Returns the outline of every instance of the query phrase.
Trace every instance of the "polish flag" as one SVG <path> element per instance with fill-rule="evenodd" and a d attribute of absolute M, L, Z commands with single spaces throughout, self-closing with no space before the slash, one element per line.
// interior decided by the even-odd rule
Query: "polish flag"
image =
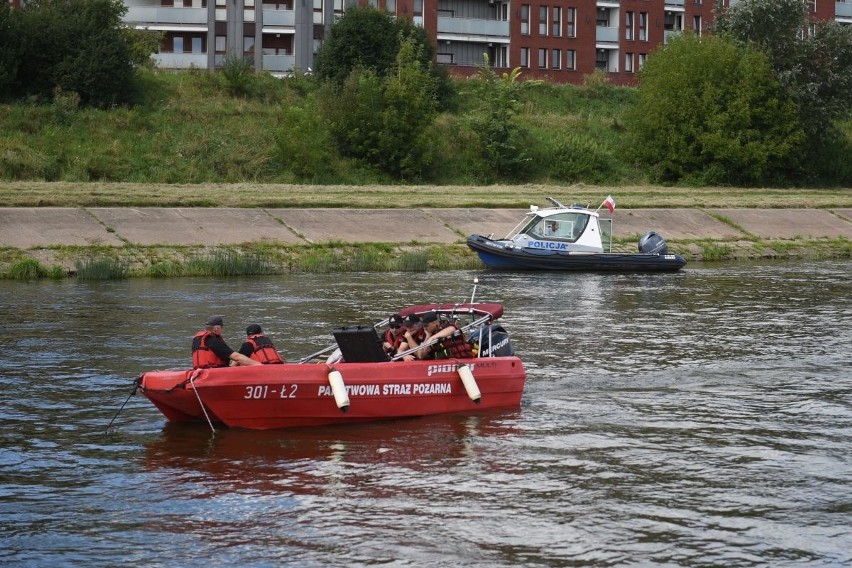
<path fill-rule="evenodd" d="M 603 205 L 612 213 L 616 207 L 616 204 L 614 198 L 610 195 L 609 195 L 604 202 Z"/>

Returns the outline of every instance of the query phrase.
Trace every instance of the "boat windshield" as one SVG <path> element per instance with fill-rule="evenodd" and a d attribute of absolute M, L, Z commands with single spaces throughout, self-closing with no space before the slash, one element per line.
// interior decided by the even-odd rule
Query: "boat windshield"
<path fill-rule="evenodd" d="M 581 236 L 588 223 L 589 215 L 578 212 L 566 212 L 544 217 L 534 216 L 519 233 L 525 233 L 535 238 L 549 240 L 556 240 L 574 242 Z"/>

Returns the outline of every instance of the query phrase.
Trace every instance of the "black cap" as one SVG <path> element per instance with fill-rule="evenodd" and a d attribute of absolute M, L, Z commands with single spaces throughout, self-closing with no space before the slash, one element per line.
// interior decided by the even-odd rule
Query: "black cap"
<path fill-rule="evenodd" d="M 390 327 L 397 326 L 402 326 L 404 323 L 402 316 L 398 314 L 392 314 L 388 319 L 388 323 Z"/>
<path fill-rule="evenodd" d="M 438 315 L 435 311 L 431 311 L 424 314 L 421 321 L 424 326 L 430 323 L 438 320 Z"/>
<path fill-rule="evenodd" d="M 223 317 L 216 315 L 214 316 L 210 316 L 205 323 L 206 326 L 224 326 Z"/>
<path fill-rule="evenodd" d="M 419 325 L 422 323 L 419 315 L 413 313 L 408 315 L 405 321 L 405 325 L 408 327 L 412 327 L 415 325 Z"/>
<path fill-rule="evenodd" d="M 261 327 L 257 324 L 251 324 L 246 328 L 246 332 L 247 336 L 263 333 Z"/>

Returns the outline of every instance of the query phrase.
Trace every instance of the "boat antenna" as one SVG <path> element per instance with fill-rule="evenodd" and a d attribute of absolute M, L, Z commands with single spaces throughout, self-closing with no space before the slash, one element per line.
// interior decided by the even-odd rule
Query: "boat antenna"
<path fill-rule="evenodd" d="M 546 199 L 552 203 L 555 206 L 559 208 L 566 208 L 566 206 L 554 198 L 552 197 L 546 197 Z"/>
<path fill-rule="evenodd" d="M 474 302 L 475 295 L 478 282 L 478 278 L 474 276 L 473 284 L 474 282 L 473 290 L 471 296 L 470 303 L 473 304 Z"/>

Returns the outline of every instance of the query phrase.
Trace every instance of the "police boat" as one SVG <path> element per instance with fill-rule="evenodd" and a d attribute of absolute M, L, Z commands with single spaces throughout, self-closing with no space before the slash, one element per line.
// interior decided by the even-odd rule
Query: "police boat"
<path fill-rule="evenodd" d="M 638 245 L 639 253 L 624 253 L 612 252 L 612 219 L 599 219 L 598 212 L 581 205 L 565 206 L 552 197 L 547 197 L 553 206 L 544 209 L 531 204 L 530 210 L 516 227 L 503 239 L 494 239 L 476 234 L 468 236 L 467 246 L 474 251 L 488 268 L 516 270 L 606 271 L 615 272 L 676 271 L 685 266 L 686 261 L 682 256 L 669 253 L 667 244 L 657 232 L 649 231 L 640 238 Z M 604 203 L 611 211 L 614 207 L 614 200 L 609 196 Z"/>

